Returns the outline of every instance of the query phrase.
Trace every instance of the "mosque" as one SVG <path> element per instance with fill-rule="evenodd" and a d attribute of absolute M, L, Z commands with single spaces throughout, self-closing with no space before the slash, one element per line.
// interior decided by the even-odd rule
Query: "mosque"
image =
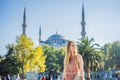
<path fill-rule="evenodd" d="M 46 41 L 42 41 L 41 39 L 41 35 L 40 33 L 39 35 L 39 41 L 40 45 L 48 44 L 48 45 L 57 47 L 58 48 L 64 46 L 66 46 L 68 41 L 70 41 L 66 39 L 62 34 L 58 34 L 58 32 L 55 33 L 57 34 L 54 34 L 49 37 L 48 38 Z M 40 32 L 41 34 L 41 29 L 40 27 Z"/>
<path fill-rule="evenodd" d="M 53 46 L 58 48 L 64 46 L 66 46 L 69 40 L 66 39 L 62 34 L 58 34 L 58 33 L 57 31 L 54 35 L 53 33 L 49 38 L 48 36 L 48 39 L 43 41 L 41 38 L 41 28 L 40 26 L 39 33 L 39 45 L 49 44 L 47 45 L 52 46 Z M 81 23 L 82 29 L 81 34 L 82 38 L 85 38 L 86 33 L 85 30 L 85 23 L 86 25 L 85 20 L 84 6 L 84 2 L 83 1 L 82 8 L 82 19 Z M 25 33 L 27 25 L 26 24 L 26 7 L 24 7 L 23 21 L 22 28 L 23 26 L 23 33 L 21 34 L 26 35 L 26 31 Z"/>

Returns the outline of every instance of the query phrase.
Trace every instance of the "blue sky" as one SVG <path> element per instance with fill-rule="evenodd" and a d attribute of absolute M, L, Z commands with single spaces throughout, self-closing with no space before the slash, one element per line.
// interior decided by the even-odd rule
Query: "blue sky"
<path fill-rule="evenodd" d="M 67 38 L 66 39 L 77 41 L 81 36 L 80 31 L 81 33 L 81 23 L 80 25 L 81 19 L 82 0 L 0 0 L 0 54 L 2 55 L 6 53 L 6 49 L 5 47 L 8 43 L 10 44 L 15 43 L 16 39 L 16 36 L 18 36 L 23 33 L 22 32 L 23 14 L 25 4 L 26 6 L 27 11 L 26 14 L 27 18 L 26 20 L 27 26 L 26 33 L 28 37 L 31 37 L 35 44 L 36 45 L 38 45 L 38 38 L 39 28 L 41 24 L 42 32 L 42 40 L 46 40 L 51 35 L 56 33 L 56 28 L 58 32 L 58 33 L 63 35 Z M 120 0 L 86 0 L 84 1 L 85 7 L 85 11 L 86 31 L 86 35 L 90 38 L 94 38 L 96 43 L 99 43 L 101 46 L 107 43 L 110 43 L 117 40 L 120 40 L 120 36 L 119 38 L 120 32 Z"/>

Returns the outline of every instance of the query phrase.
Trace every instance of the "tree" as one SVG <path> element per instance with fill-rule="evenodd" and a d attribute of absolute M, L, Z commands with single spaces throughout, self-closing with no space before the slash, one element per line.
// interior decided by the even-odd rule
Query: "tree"
<path fill-rule="evenodd" d="M 46 45 L 43 46 L 44 53 L 45 53 L 47 57 L 46 59 L 46 63 L 47 67 L 46 65 L 46 71 L 49 75 L 53 75 L 56 76 L 56 74 L 61 73 L 63 70 L 63 60 L 65 52 L 65 48 L 63 47 L 60 49 L 58 49 L 54 47 Z"/>
<path fill-rule="evenodd" d="M 105 59 L 105 69 L 109 70 L 115 68 L 119 68 L 120 70 L 120 60 L 119 62 L 120 56 L 120 41 L 114 41 L 113 43 L 105 44 L 102 48 L 103 51 L 106 56 Z M 112 63 L 112 64 L 111 65 L 111 63 Z"/>
<path fill-rule="evenodd" d="M 102 71 L 104 68 L 104 55 L 102 51 L 95 51 L 93 54 L 93 56 L 91 62 L 91 69 L 92 71 L 96 71 L 101 69 Z"/>
<path fill-rule="evenodd" d="M 22 36 L 18 37 L 16 42 L 17 42 L 15 49 L 16 50 L 15 53 L 17 57 L 17 58 L 21 63 L 21 68 L 23 76 L 23 80 L 24 78 L 24 74 L 28 71 L 30 70 L 35 71 L 36 69 L 42 72 L 45 70 L 45 63 L 46 57 L 43 52 L 41 47 L 40 46 L 38 47 L 34 47 L 34 44 L 32 40 L 26 36 L 24 35 L 20 35 Z"/>
<path fill-rule="evenodd" d="M 110 44 L 105 44 L 105 45 L 101 47 L 102 53 L 103 51 L 104 57 L 103 56 L 104 60 L 104 64 L 105 62 L 104 68 L 105 70 L 109 70 L 111 68 L 110 55 L 110 49 L 112 48 L 112 44 L 108 43 Z"/>
<path fill-rule="evenodd" d="M 114 43 L 113 41 L 109 54 L 110 52 L 110 62 L 114 63 L 111 65 L 111 68 L 119 68 L 120 70 L 120 60 L 119 62 L 120 58 L 120 41 L 115 41 Z"/>
<path fill-rule="evenodd" d="M 32 52 L 27 55 L 27 58 L 28 60 L 24 67 L 26 71 L 25 72 L 29 71 L 29 70 L 33 71 L 44 72 L 46 67 L 45 63 L 46 57 L 46 55 L 44 55 L 42 48 L 39 46 L 35 48 Z"/>
<path fill-rule="evenodd" d="M 61 47 L 58 51 L 57 57 L 58 59 L 57 63 L 59 64 L 60 68 L 59 72 L 63 72 L 63 65 L 64 67 L 63 63 L 66 50 L 66 48 L 65 47 Z"/>
<path fill-rule="evenodd" d="M 80 38 L 78 43 L 77 41 L 78 45 L 77 43 L 78 47 L 78 52 L 82 55 L 84 62 L 84 66 L 86 74 L 86 80 L 90 80 L 90 67 L 92 62 L 94 61 L 96 60 L 94 60 L 97 55 L 96 53 L 95 55 L 95 52 L 99 52 L 99 47 L 98 49 L 99 45 L 99 44 L 94 43 L 93 44 L 94 40 L 92 37 L 89 41 L 88 37 L 84 38 L 83 37 L 80 41 Z M 96 46 L 98 47 L 95 47 Z M 94 56 L 95 56 L 95 57 L 94 58 Z"/>
<path fill-rule="evenodd" d="M 19 68 L 20 64 L 20 61 L 19 63 L 15 55 L 14 54 L 14 45 L 12 44 L 13 45 L 8 44 L 6 47 L 8 51 L 6 55 L 5 55 L 0 63 L 0 75 L 5 76 L 8 74 L 13 75 L 18 74 L 20 71 L 20 66 Z"/>

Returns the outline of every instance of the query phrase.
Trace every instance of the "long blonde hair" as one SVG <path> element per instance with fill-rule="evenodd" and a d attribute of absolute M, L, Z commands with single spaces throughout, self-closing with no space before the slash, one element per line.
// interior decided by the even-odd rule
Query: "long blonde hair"
<path fill-rule="evenodd" d="M 73 42 L 74 44 L 74 41 L 69 41 L 67 45 L 67 48 L 64 60 L 64 65 L 63 78 L 62 80 L 64 80 L 64 79 L 66 75 L 66 67 L 70 62 L 70 58 L 72 57 L 71 54 L 72 53 L 70 49 L 71 43 Z M 74 53 L 74 55 L 77 55 L 77 47 Z"/>
<path fill-rule="evenodd" d="M 64 61 L 64 65 L 66 65 L 70 63 L 70 59 L 71 55 L 70 47 L 72 42 L 74 43 L 74 41 L 69 41 L 67 45 L 67 50 Z M 76 50 L 74 53 L 74 55 L 77 55 L 77 47 Z"/>

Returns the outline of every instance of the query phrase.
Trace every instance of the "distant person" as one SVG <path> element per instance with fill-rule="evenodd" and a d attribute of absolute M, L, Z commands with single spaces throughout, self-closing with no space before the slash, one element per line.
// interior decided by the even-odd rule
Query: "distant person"
<path fill-rule="evenodd" d="M 48 76 L 47 75 L 46 80 L 50 80 L 50 77 Z"/>
<path fill-rule="evenodd" d="M 41 80 L 46 80 L 45 76 L 43 76 Z"/>
<path fill-rule="evenodd" d="M 6 77 L 6 80 L 10 80 L 11 79 L 9 73 Z"/>
<path fill-rule="evenodd" d="M 18 73 L 16 76 L 16 80 L 20 80 L 20 77 Z"/>
<path fill-rule="evenodd" d="M 51 74 L 50 80 L 53 80 L 53 76 Z"/>
<path fill-rule="evenodd" d="M 61 80 L 60 77 L 58 77 L 58 75 L 56 80 Z"/>

